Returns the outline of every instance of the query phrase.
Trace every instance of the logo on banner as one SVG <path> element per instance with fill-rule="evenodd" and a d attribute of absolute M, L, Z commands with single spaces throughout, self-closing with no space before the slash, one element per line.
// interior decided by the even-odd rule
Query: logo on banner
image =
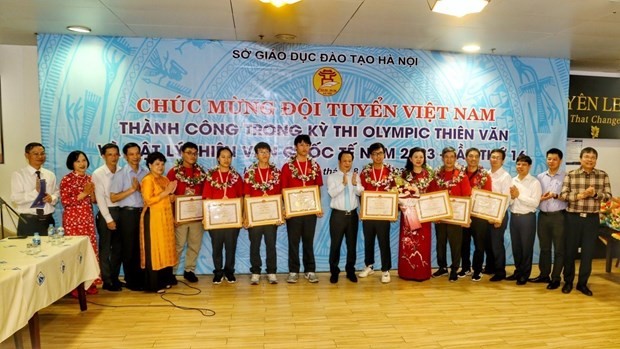
<path fill-rule="evenodd" d="M 313 86 L 318 93 L 324 96 L 330 96 L 334 95 L 339 92 L 342 86 L 342 77 L 340 73 L 334 68 L 330 67 L 323 67 L 316 71 L 313 78 Z"/>

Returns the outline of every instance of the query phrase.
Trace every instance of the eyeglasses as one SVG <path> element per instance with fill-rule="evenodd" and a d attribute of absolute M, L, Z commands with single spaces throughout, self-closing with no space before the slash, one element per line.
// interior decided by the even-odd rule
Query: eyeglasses
<path fill-rule="evenodd" d="M 29 152 L 28 154 L 32 155 L 33 156 L 46 156 L 46 153 L 44 152 L 39 153 L 37 152 Z"/>
<path fill-rule="evenodd" d="M 185 151 L 184 154 L 191 156 L 196 156 L 199 154 L 195 151 Z"/>
<path fill-rule="evenodd" d="M 372 152 L 371 155 L 374 156 L 380 156 L 384 155 L 384 152 L 382 151 L 378 151 L 376 152 Z"/>

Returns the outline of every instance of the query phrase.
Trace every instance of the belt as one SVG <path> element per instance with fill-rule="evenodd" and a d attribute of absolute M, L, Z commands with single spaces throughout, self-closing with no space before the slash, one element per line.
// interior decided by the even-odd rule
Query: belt
<path fill-rule="evenodd" d="M 524 213 L 512 213 L 511 211 L 511 215 L 518 216 L 525 216 L 529 215 L 534 214 L 534 212 Z"/>
<path fill-rule="evenodd" d="M 117 206 L 111 206 L 113 207 L 108 207 L 108 210 L 111 211 L 116 210 L 120 210 L 121 208 Z"/>
<path fill-rule="evenodd" d="M 357 211 L 355 209 L 347 211 L 335 209 L 332 209 L 332 213 L 333 212 L 345 215 L 345 216 L 349 216 L 353 214 L 357 214 Z"/>
<path fill-rule="evenodd" d="M 552 211 L 550 212 L 540 211 L 540 214 L 547 215 L 554 215 L 563 214 L 567 211 L 565 210 L 561 210 L 557 211 Z"/>
<path fill-rule="evenodd" d="M 599 215 L 598 211 L 597 213 L 579 212 L 567 212 L 570 214 L 577 215 L 582 218 L 590 217 L 594 216 L 598 217 Z"/>
<path fill-rule="evenodd" d="M 51 218 L 52 218 L 53 215 L 51 214 L 43 215 L 29 214 L 25 214 L 23 213 L 19 215 L 26 219 L 34 219 L 42 221 L 45 221 Z"/>
<path fill-rule="evenodd" d="M 134 211 L 138 211 L 142 210 L 142 207 L 136 207 L 124 206 L 126 207 L 122 207 L 119 209 L 124 210 Z"/>

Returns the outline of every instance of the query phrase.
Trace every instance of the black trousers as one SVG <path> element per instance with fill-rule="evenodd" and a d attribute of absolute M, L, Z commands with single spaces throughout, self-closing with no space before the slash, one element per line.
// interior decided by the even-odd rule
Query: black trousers
<path fill-rule="evenodd" d="M 477 217 L 471 217 L 471 222 L 470 227 L 464 228 L 462 230 L 462 236 L 461 257 L 462 261 L 461 266 L 463 270 L 469 270 L 472 266 L 470 258 L 471 250 L 471 243 L 472 237 L 474 243 L 473 268 L 474 272 L 481 272 L 484 259 L 486 241 L 486 237 L 488 233 L 488 221 Z"/>
<path fill-rule="evenodd" d="M 99 259 L 101 274 L 104 283 L 119 283 L 119 278 L 122 256 L 122 241 L 120 231 L 119 233 L 117 225 L 117 230 L 108 230 L 107 223 L 99 211 L 96 218 L 97 224 L 97 229 L 99 236 Z M 110 207 L 109 211 L 113 219 L 117 224 L 120 220 L 120 209 L 117 207 Z"/>
<path fill-rule="evenodd" d="M 451 254 L 451 263 L 450 267 L 452 271 L 458 270 L 461 257 L 462 233 L 462 228 L 463 227 L 451 224 L 440 223 L 435 225 L 436 235 L 437 239 L 436 243 L 437 263 L 440 268 L 447 268 L 447 244 L 449 241 Z"/>
<path fill-rule="evenodd" d="M 330 216 L 330 235 L 331 239 L 329 259 L 330 271 L 333 275 L 341 272 L 339 266 L 342 242 L 346 236 L 346 244 L 347 254 L 345 267 L 346 273 L 354 273 L 357 256 L 356 251 L 359 222 L 357 211 L 352 211 L 347 214 L 347 212 L 333 209 Z"/>
<path fill-rule="evenodd" d="M 504 217 L 500 226 L 496 228 L 494 225 L 489 225 L 489 228 L 494 259 L 494 274 L 500 276 L 505 277 L 506 275 L 505 267 L 506 263 L 506 257 L 504 241 L 504 237 L 505 231 L 507 227 L 508 221 L 508 212 L 504 216 Z"/>
<path fill-rule="evenodd" d="M 296 273 L 300 273 L 300 267 L 299 248 L 300 240 L 303 245 L 303 256 L 304 272 L 316 272 L 316 267 L 313 244 L 314 246 L 314 240 L 317 217 L 315 214 L 311 215 L 300 216 L 287 219 L 288 249 L 288 254 L 289 260 L 288 262 L 289 272 Z"/>
<path fill-rule="evenodd" d="M 391 259 L 390 234 L 390 222 L 381 220 L 366 220 L 362 222 L 363 226 L 364 241 L 365 247 L 365 266 L 374 265 L 375 261 L 375 238 L 377 239 L 379 246 L 381 258 L 381 271 L 388 271 L 392 268 Z"/>
<path fill-rule="evenodd" d="M 235 268 L 236 249 L 239 232 L 239 228 L 229 228 L 225 229 L 214 229 L 209 231 L 209 234 L 212 240 L 212 249 L 213 247 L 212 255 L 214 266 L 214 275 L 220 276 L 224 275 L 228 276 L 234 274 Z M 225 263 L 223 257 L 223 251 L 225 248 Z"/>
<path fill-rule="evenodd" d="M 157 270 L 153 270 L 151 256 L 152 257 L 150 231 L 150 212 L 148 207 L 144 219 L 144 228 L 145 250 L 145 269 L 143 273 L 144 277 L 143 285 L 144 284 L 145 291 L 150 292 L 156 292 L 174 283 L 175 279 L 172 266 Z"/>
<path fill-rule="evenodd" d="M 122 261 L 125 281 L 129 288 L 142 287 L 144 283 L 144 275 L 140 265 L 140 243 L 139 241 L 141 208 L 125 207 L 120 209 L 119 220 L 117 223 L 117 228 L 121 236 L 122 254 Z"/>
<path fill-rule="evenodd" d="M 515 274 L 520 278 L 529 278 L 531 274 L 533 255 L 533 250 L 536 233 L 536 216 L 534 212 L 526 214 L 515 214 L 511 213 L 510 224 L 510 232 L 515 268 Z"/>
<path fill-rule="evenodd" d="M 55 226 L 55 221 L 52 214 L 39 216 L 30 214 L 20 214 L 20 219 L 18 220 L 17 233 L 18 236 L 32 236 L 36 231 L 42 236 L 48 235 L 47 230 L 50 224 Z"/>
<path fill-rule="evenodd" d="M 277 225 L 264 225 L 266 226 L 253 227 L 248 229 L 248 234 L 250 242 L 250 265 L 251 263 L 250 272 L 253 274 L 260 274 L 261 272 L 262 261 L 260 252 L 261 242 L 264 236 L 266 256 L 266 270 L 267 274 L 275 274 L 277 270 L 276 234 L 277 230 Z"/>
<path fill-rule="evenodd" d="M 581 247 L 581 257 L 578 282 L 579 285 L 587 285 L 588 280 L 591 273 L 593 255 L 598 234 L 599 221 L 599 217 L 598 213 L 590 213 L 583 217 L 578 213 L 574 213 L 568 212 L 566 223 L 566 253 L 564 267 L 564 282 L 573 284 L 575 276 L 575 261 L 579 247 Z"/>
<path fill-rule="evenodd" d="M 565 243 L 565 235 L 564 231 L 565 227 L 566 214 L 563 210 L 561 211 L 547 213 L 540 211 L 538 216 L 537 229 L 537 235 L 539 239 L 540 252 L 539 265 L 540 275 L 544 277 L 550 276 L 553 281 L 561 281 L 561 273 L 564 265 Z M 552 246 L 553 248 L 553 264 L 552 261 Z"/>

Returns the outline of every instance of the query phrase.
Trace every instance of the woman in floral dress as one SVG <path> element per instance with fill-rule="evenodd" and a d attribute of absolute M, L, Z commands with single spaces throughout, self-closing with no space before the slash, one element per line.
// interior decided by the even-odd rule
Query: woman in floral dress
<path fill-rule="evenodd" d="M 91 176 L 85 173 L 89 165 L 89 161 L 85 153 L 79 150 L 70 152 L 67 158 L 66 163 L 67 168 L 72 171 L 61 179 L 60 188 L 61 203 L 64 207 L 62 219 L 66 236 L 86 236 L 89 238 L 94 251 L 98 258 L 98 248 L 92 204 L 94 200 L 94 184 L 91 180 Z M 87 291 L 90 295 L 98 292 L 94 282 Z"/>
<path fill-rule="evenodd" d="M 401 213 L 398 267 L 398 271 L 399 277 L 409 280 L 422 281 L 431 278 L 431 222 L 418 223 L 416 216 L 410 217 L 413 219 L 408 219 L 405 215 L 416 215 L 410 208 L 409 210 Z M 405 168 L 402 172 L 402 177 L 404 181 L 403 190 L 409 192 L 413 196 L 425 193 L 434 176 L 433 171 L 426 163 L 426 153 L 425 149 L 418 147 L 410 149 Z"/>

